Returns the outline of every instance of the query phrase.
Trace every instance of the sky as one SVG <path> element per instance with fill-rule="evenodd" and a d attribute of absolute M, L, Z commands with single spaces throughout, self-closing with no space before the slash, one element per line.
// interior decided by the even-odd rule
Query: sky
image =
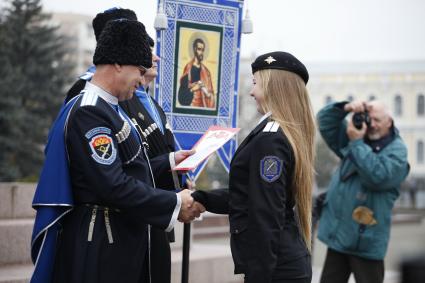
<path fill-rule="evenodd" d="M 249 10 L 249 14 L 254 26 L 254 34 L 242 34 L 241 51 L 241 57 L 253 56 L 276 50 L 287 51 L 306 61 L 315 62 L 333 62 L 410 61 L 425 60 L 425 0 L 246 0 L 245 5 Z M 156 0 L 74 0 L 70 1 L 60 0 L 42 0 L 43 9 L 47 12 L 70 12 L 94 16 L 99 12 L 109 8 L 117 6 L 134 10 L 151 35 L 155 35 L 153 24 L 156 13 Z"/>

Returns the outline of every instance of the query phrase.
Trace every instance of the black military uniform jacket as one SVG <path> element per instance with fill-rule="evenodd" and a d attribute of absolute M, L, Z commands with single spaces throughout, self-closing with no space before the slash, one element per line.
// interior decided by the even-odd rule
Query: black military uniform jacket
<path fill-rule="evenodd" d="M 149 158 L 151 158 L 175 151 L 175 145 L 174 136 L 167 120 L 165 113 L 158 103 L 153 98 L 152 100 L 160 116 L 164 129 L 164 135 L 160 130 L 158 125 L 157 125 L 143 105 L 135 95 L 130 99 L 119 103 L 122 108 L 136 125 L 143 140 Z M 160 188 L 173 190 L 181 186 L 180 181 L 176 173 L 170 170 L 167 174 L 160 175 L 154 172 L 155 181 L 155 185 Z M 65 102 L 66 103 L 81 92 L 87 81 L 79 78 L 69 90 L 66 97 Z"/>
<path fill-rule="evenodd" d="M 152 158 L 166 153 L 175 152 L 175 145 L 174 136 L 168 123 L 165 113 L 159 105 L 154 99 L 151 99 L 160 116 L 164 129 L 164 133 L 161 132 L 160 127 L 145 108 L 136 95 L 135 95 L 129 100 L 120 102 L 120 105 L 136 125 L 146 145 L 147 143 L 147 152 L 149 157 Z M 167 188 L 175 190 L 174 189 L 180 186 L 177 173 L 173 177 L 173 171 L 169 171 L 168 174 L 162 175 L 155 179 L 156 186 L 166 189 Z M 146 92 L 145 95 L 149 95 Z"/>
<path fill-rule="evenodd" d="M 70 165 L 70 170 L 75 208 L 64 217 L 63 228 L 60 236 L 54 271 L 54 282 L 91 282 L 126 282 L 130 283 L 147 282 L 149 276 L 147 258 L 149 253 L 148 232 L 148 224 L 161 229 L 171 230 L 175 222 L 181 204 L 175 192 L 152 188 L 152 171 L 165 172 L 170 170 L 168 154 L 152 159 L 149 164 L 136 132 L 124 117 L 117 112 L 105 97 L 104 91 L 92 84 L 87 83 L 86 88 L 76 102 L 69 116 L 66 132 L 66 141 Z"/>
<path fill-rule="evenodd" d="M 307 249 L 298 231 L 293 210 L 295 203 L 290 187 L 294 166 L 294 157 L 290 144 L 279 126 L 276 122 L 265 119 L 251 132 L 238 148 L 231 162 L 229 182 L 229 189 L 214 190 L 208 193 L 198 191 L 192 194 L 195 199 L 206 205 L 207 210 L 216 213 L 228 213 L 230 225 L 232 254 L 235 266 L 235 273 L 245 273 L 245 282 L 254 283 L 278 282 L 279 279 L 285 279 L 308 278 L 311 274 L 311 267 Z"/>

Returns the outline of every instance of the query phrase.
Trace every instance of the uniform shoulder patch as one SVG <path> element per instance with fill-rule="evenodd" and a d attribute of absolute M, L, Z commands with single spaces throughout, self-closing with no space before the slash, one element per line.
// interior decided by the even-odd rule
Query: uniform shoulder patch
<path fill-rule="evenodd" d="M 260 162 L 260 172 L 261 178 L 265 181 L 270 183 L 275 181 L 276 180 L 280 177 L 282 173 L 283 161 L 277 157 L 275 156 L 265 156 Z"/>
<path fill-rule="evenodd" d="M 102 127 L 99 127 L 92 129 L 85 134 L 85 136 L 88 140 L 89 146 L 92 152 L 91 156 L 97 163 L 105 165 L 110 165 L 115 161 L 117 153 L 112 137 L 110 136 L 111 132 L 110 128 Z"/>

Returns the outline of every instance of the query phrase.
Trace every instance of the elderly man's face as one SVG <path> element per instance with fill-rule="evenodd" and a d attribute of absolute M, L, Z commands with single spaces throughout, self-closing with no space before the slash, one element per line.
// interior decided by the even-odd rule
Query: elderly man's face
<path fill-rule="evenodd" d="M 143 77 L 146 73 L 147 69 L 138 66 L 128 65 L 123 65 L 121 66 L 117 66 L 118 73 L 117 80 L 117 87 L 119 87 L 119 93 L 118 100 L 121 101 L 131 99 L 133 95 L 137 88 L 141 86 L 143 82 Z"/>
<path fill-rule="evenodd" d="M 154 51 L 152 49 L 152 67 L 146 71 L 146 72 L 144 76 L 145 82 L 144 84 L 146 85 L 148 84 L 157 77 L 158 73 L 158 64 L 160 60 L 160 57 L 156 55 Z"/>
<path fill-rule="evenodd" d="M 385 108 L 381 105 L 372 103 L 368 105 L 369 115 L 371 119 L 371 123 L 370 127 L 368 127 L 367 131 L 367 135 L 370 140 L 377 140 L 382 138 L 389 134 L 392 124 L 392 119 L 389 115 L 385 110 Z"/>

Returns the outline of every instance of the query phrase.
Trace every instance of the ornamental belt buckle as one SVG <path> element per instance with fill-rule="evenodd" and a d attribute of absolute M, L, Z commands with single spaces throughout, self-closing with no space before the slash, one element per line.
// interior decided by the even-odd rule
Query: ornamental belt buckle
<path fill-rule="evenodd" d="M 376 225 L 377 223 L 376 219 L 373 216 L 374 212 L 372 210 L 367 207 L 363 206 L 359 206 L 355 208 L 352 214 L 352 216 L 353 220 L 360 224 L 372 226 L 372 225 Z"/>

